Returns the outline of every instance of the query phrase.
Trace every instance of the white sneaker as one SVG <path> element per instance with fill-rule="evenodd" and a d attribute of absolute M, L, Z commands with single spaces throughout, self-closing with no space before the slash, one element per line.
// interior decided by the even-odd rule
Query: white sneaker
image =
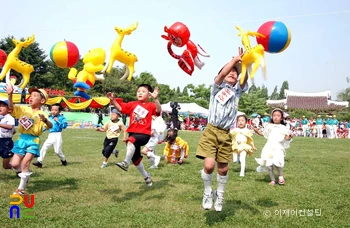
<path fill-rule="evenodd" d="M 219 196 L 217 195 L 217 191 L 214 191 L 214 195 L 213 193 L 214 199 L 214 207 L 215 211 L 220 212 L 222 210 L 224 198 L 223 196 Z"/>
<path fill-rule="evenodd" d="M 244 173 L 240 173 L 240 177 L 244 177 L 246 175 Z"/>
<path fill-rule="evenodd" d="M 147 177 L 144 179 L 146 183 L 147 186 L 151 187 L 153 183 L 151 178 L 150 173 L 148 173 L 148 177 Z"/>
<path fill-rule="evenodd" d="M 159 168 L 153 165 L 148 168 L 153 169 Z"/>
<path fill-rule="evenodd" d="M 100 168 L 106 168 L 107 166 L 107 164 L 102 164 Z"/>
<path fill-rule="evenodd" d="M 159 165 L 161 157 L 160 159 L 160 156 L 156 156 L 154 162 L 154 166 L 157 167 Z"/>
<path fill-rule="evenodd" d="M 203 209 L 208 210 L 210 210 L 212 208 L 213 202 L 213 196 L 212 192 L 211 194 L 204 194 L 206 193 L 203 194 L 203 198 L 202 205 Z"/>

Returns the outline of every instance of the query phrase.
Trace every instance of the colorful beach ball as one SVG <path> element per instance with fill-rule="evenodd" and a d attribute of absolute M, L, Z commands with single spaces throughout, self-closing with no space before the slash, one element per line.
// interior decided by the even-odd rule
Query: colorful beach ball
<path fill-rule="evenodd" d="M 72 67 L 78 62 L 79 58 L 79 51 L 77 47 L 74 43 L 67 41 L 62 41 L 57 43 L 51 48 L 50 55 L 51 60 L 55 63 L 55 65 L 61 68 L 68 68 Z"/>
<path fill-rule="evenodd" d="M 265 35 L 265 38 L 257 38 L 257 43 L 262 45 L 267 53 L 279 53 L 285 50 L 289 45 L 291 41 L 291 33 L 289 29 L 284 23 L 277 21 L 269 21 L 260 26 L 257 32 L 262 34 Z"/>
<path fill-rule="evenodd" d="M 2 68 L 4 66 L 7 59 L 7 57 L 6 53 L 2 50 L 0 48 L 0 68 Z"/>

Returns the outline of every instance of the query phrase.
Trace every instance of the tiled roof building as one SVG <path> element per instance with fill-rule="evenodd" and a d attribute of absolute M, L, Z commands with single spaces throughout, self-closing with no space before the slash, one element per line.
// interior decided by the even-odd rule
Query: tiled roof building
<path fill-rule="evenodd" d="M 335 111 L 344 109 L 349 107 L 349 102 L 339 102 L 331 100 L 331 91 L 327 91 L 315 93 L 308 93 L 294 92 L 289 90 L 285 90 L 285 99 L 279 100 L 267 100 L 267 105 L 273 108 L 278 108 L 292 110 L 299 110 L 322 111 Z"/>

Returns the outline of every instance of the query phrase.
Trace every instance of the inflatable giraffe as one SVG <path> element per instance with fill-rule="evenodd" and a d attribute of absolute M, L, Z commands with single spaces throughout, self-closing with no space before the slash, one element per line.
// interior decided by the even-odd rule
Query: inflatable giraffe
<path fill-rule="evenodd" d="M 134 71 L 134 65 L 138 60 L 135 54 L 126 51 L 122 49 L 121 45 L 124 37 L 125 35 L 129 35 L 137 28 L 138 24 L 138 22 L 136 22 L 136 23 L 128 27 L 123 29 L 124 28 L 115 27 L 115 31 L 119 34 L 118 35 L 117 39 L 113 42 L 109 59 L 109 61 L 105 66 L 105 67 L 102 72 L 103 73 L 105 72 L 110 73 L 112 69 L 114 61 L 118 61 L 126 65 L 126 71 L 125 73 L 121 79 L 122 80 L 126 78 L 130 81 L 133 75 Z"/>
<path fill-rule="evenodd" d="M 10 83 L 9 74 L 11 69 L 16 71 L 22 74 L 22 80 L 20 84 L 18 86 L 23 89 L 25 88 L 28 83 L 30 79 L 30 75 L 34 70 L 33 66 L 27 63 L 20 60 L 19 61 L 18 55 L 23 47 L 26 48 L 33 43 L 35 39 L 33 34 L 32 37 L 28 37 L 25 41 L 15 40 L 17 39 L 12 39 L 12 41 L 15 45 L 15 47 L 10 53 L 7 58 L 5 65 L 4 65 L 0 75 L 0 82 L 6 75 L 6 83 Z"/>

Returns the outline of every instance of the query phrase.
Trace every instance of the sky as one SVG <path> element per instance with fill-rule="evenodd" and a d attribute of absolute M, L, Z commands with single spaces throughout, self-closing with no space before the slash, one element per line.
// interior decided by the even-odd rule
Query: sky
<path fill-rule="evenodd" d="M 332 99 L 336 99 L 336 94 L 350 86 L 346 79 L 349 75 L 350 54 L 350 0 L 335 0 L 331 1 L 319 0 L 257 0 L 243 1 L 221 0 L 179 0 L 175 1 L 163 0 L 102 0 L 98 1 L 86 0 L 82 1 L 64 0 L 57 1 L 37 0 L 28 1 L 19 0 L 15 1 L 5 1 L 1 4 L 2 18 L 0 22 L 0 39 L 12 34 L 16 38 L 28 37 L 34 34 L 37 41 L 48 56 L 50 49 L 55 43 L 65 40 L 75 43 L 83 57 L 91 48 L 102 48 L 106 51 L 107 61 L 113 41 L 118 37 L 113 27 L 127 27 L 138 21 L 138 28 L 130 35 L 125 37 L 122 45 L 123 49 L 136 54 L 139 61 L 135 64 L 135 76 L 145 71 L 152 73 L 159 83 L 168 84 L 171 88 L 182 87 L 190 83 L 196 85 L 203 84 L 210 85 L 222 66 L 237 54 L 237 48 L 242 45 L 235 26 L 239 25 L 242 29 L 256 31 L 264 22 L 272 20 L 281 21 L 289 27 L 292 36 L 290 46 L 281 53 L 274 54 L 266 53 L 267 80 L 264 80 L 260 68 L 254 77 L 256 86 L 266 85 L 270 95 L 276 85 L 280 88 L 284 80 L 289 81 L 289 89 L 298 92 L 318 92 L 328 90 L 332 90 Z M 196 67 L 191 77 L 178 67 L 177 60 L 172 58 L 167 52 L 167 41 L 160 37 L 164 34 L 164 26 L 169 26 L 178 21 L 183 23 L 190 29 L 192 42 L 199 44 L 210 54 L 209 58 L 199 57 L 206 64 L 201 70 Z M 173 47 L 174 52 L 181 54 L 184 49 Z M 255 39 L 251 37 L 251 46 L 257 45 Z M 122 66 L 120 62 L 115 62 L 113 66 Z"/>

